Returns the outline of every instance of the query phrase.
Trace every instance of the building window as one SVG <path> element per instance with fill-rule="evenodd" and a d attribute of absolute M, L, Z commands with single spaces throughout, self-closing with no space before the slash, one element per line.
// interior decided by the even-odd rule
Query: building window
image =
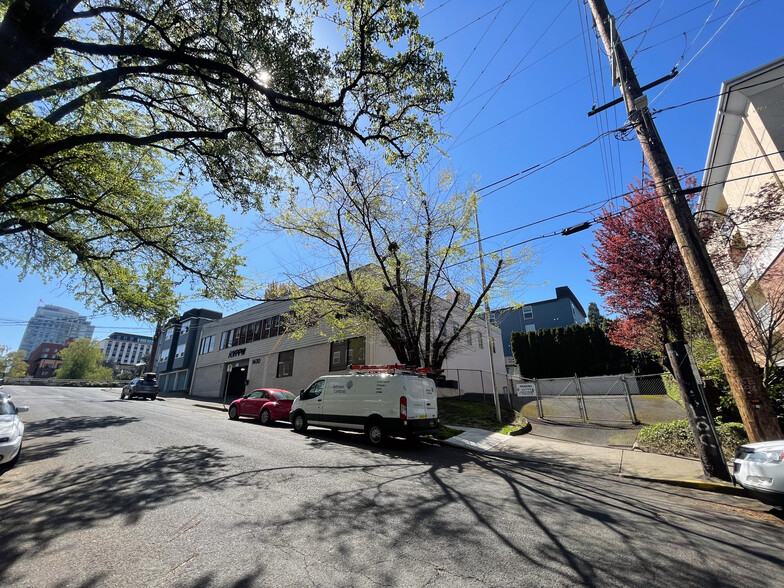
<path fill-rule="evenodd" d="M 185 343 L 178 345 L 176 352 L 175 359 L 181 358 L 184 357 L 185 353 L 186 345 Z"/>
<path fill-rule="evenodd" d="M 470 329 L 466 329 L 467 344 L 470 346 L 473 344 L 473 331 Z"/>
<path fill-rule="evenodd" d="M 172 338 L 174 333 L 174 327 L 167 329 L 165 335 L 165 340 L 168 340 Z"/>
<path fill-rule="evenodd" d="M 525 332 L 532 332 L 536 330 L 535 324 L 527 324 L 529 325 L 525 325 Z"/>
<path fill-rule="evenodd" d="M 357 337 L 346 340 L 332 343 L 330 350 L 330 358 L 329 371 L 341 371 L 346 369 L 348 365 L 360 365 L 365 363 L 365 337 Z"/>
<path fill-rule="evenodd" d="M 189 332 L 191 325 L 191 321 L 190 320 L 183 322 L 180 326 L 180 333 L 182 334 L 186 334 Z"/>
<path fill-rule="evenodd" d="M 169 353 L 169 349 L 167 348 L 168 349 L 164 349 L 161 351 L 159 361 L 163 362 L 168 360 Z"/>
<path fill-rule="evenodd" d="M 478 347 L 481 349 L 485 348 L 484 347 L 483 338 L 481 334 L 479 334 L 478 337 Z"/>
<path fill-rule="evenodd" d="M 526 321 L 533 318 L 533 311 L 532 307 L 526 306 L 524 307 L 523 308 L 523 317 Z"/>
<path fill-rule="evenodd" d="M 277 376 L 279 378 L 291 376 L 293 371 L 294 350 L 281 352 L 280 351 L 278 359 Z"/>
<path fill-rule="evenodd" d="M 201 340 L 200 348 L 199 353 L 204 354 L 214 351 L 215 342 L 216 336 L 212 335 L 213 336 L 206 337 Z"/>

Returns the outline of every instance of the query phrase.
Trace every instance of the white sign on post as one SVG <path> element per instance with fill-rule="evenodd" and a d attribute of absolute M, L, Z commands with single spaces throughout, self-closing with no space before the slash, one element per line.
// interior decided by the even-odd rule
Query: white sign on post
<path fill-rule="evenodd" d="M 517 396 L 521 397 L 524 396 L 536 396 L 536 391 L 534 383 L 516 383 L 515 387 Z"/>

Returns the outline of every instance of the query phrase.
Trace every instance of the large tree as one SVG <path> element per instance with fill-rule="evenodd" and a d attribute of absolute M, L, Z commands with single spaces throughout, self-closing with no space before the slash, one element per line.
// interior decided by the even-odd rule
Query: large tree
<path fill-rule="evenodd" d="M 92 379 L 99 380 L 110 379 L 114 376 L 112 368 L 104 366 L 104 357 L 99 345 L 98 341 L 85 338 L 81 338 L 73 341 L 59 352 L 62 363 L 55 373 L 55 377 L 59 379 Z"/>
<path fill-rule="evenodd" d="M 309 174 L 323 167 L 353 140 L 384 145 L 392 157 L 407 157 L 435 135 L 429 120 L 451 96 L 451 84 L 430 39 L 419 34 L 417 16 L 408 9 L 413 0 L 349 0 L 333 3 L 319 1 L 226 0 L 221 2 L 173 2 L 169 0 L 6 0 L 0 3 L 0 45 L 5 53 L 0 63 L 0 249 L 5 263 L 65 280 L 89 302 L 154 319 L 170 314 L 178 299 L 174 293 L 182 280 L 195 279 L 203 297 L 234 296 L 240 287 L 235 268 L 241 261 L 229 244 L 232 236 L 223 219 L 212 217 L 197 198 L 175 182 L 210 183 L 215 197 L 243 210 L 261 207 L 266 196 L 276 197 L 294 174 Z M 315 21 L 334 24 L 344 41 L 319 45 L 312 32 Z"/>
<path fill-rule="evenodd" d="M 440 368 L 451 350 L 483 335 L 469 325 L 492 288 L 498 294 L 506 284 L 517 285 L 530 266 L 531 252 L 523 249 L 489 257 L 486 288 L 479 283 L 479 260 L 476 254 L 475 193 L 455 189 L 450 177 L 444 176 L 439 189 L 426 193 L 412 176 L 407 180 L 384 166 L 356 157 L 315 186 L 313 192 L 295 197 L 279 209 L 280 213 L 270 220 L 273 225 L 304 238 L 313 248 L 305 271 L 287 276 L 294 285 L 287 294 L 294 300 L 291 329 L 296 333 L 320 323 L 335 340 L 353 334 L 381 332 L 402 364 Z"/>
<path fill-rule="evenodd" d="M 646 176 L 632 184 L 621 207 L 605 206 L 599 219 L 600 226 L 595 232 L 592 256 L 584 252 L 594 277 L 593 282 L 594 288 L 603 298 L 605 308 L 618 316 L 620 320 L 612 322 L 608 334 L 612 343 L 631 349 L 655 352 L 666 362 L 665 343 L 685 339 L 681 309 L 686 303 L 691 287 L 687 272 L 663 208 L 650 178 Z M 694 178 L 686 178 L 685 185 L 691 187 L 696 183 Z"/>
<path fill-rule="evenodd" d="M 0 345 L 0 372 L 6 377 L 23 377 L 27 374 L 28 365 L 25 360 L 26 352 L 22 350 L 14 351 L 10 351 L 10 347 L 5 345 Z"/>

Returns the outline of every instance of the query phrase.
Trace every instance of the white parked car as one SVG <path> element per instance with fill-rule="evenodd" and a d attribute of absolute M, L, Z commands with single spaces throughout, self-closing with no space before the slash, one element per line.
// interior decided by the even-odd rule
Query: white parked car
<path fill-rule="evenodd" d="M 740 447 L 733 461 L 733 480 L 760 501 L 775 506 L 784 506 L 784 440 L 771 441 L 746 444 Z"/>
<path fill-rule="evenodd" d="M 24 425 L 18 415 L 19 412 L 25 412 L 29 410 L 27 406 L 16 407 L 11 401 L 6 399 L 0 402 L 0 466 L 12 467 L 18 460 L 21 453 L 21 448 L 24 430 Z"/>

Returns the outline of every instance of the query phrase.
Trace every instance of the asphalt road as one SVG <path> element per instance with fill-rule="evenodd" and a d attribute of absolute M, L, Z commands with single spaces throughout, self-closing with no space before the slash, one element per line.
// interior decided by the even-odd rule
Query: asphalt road
<path fill-rule="evenodd" d="M 784 524 L 770 515 L 751 516 L 739 499 L 603 476 L 585 468 L 567 468 L 481 456 L 426 442 L 415 448 L 394 440 L 382 449 L 371 449 L 359 435 L 310 429 L 307 435 L 297 435 L 284 423 L 265 428 L 252 421 L 228 421 L 224 412 L 195 405 L 188 399 L 120 400 L 118 390 L 5 387 L 18 405 L 28 404 L 26 439 L 20 464 L 0 475 L 0 585 L 45 587 L 130 586 L 548 586 L 782 586 Z"/>

